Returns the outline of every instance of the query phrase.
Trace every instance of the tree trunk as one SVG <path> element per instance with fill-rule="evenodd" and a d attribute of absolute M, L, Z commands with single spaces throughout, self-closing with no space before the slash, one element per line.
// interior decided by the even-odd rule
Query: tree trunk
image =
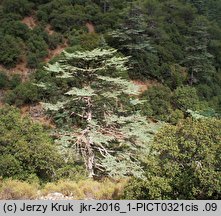
<path fill-rule="evenodd" d="M 190 82 L 191 87 L 193 84 L 194 78 L 193 71 L 191 71 Z"/>
<path fill-rule="evenodd" d="M 94 157 L 93 146 L 93 142 L 92 138 L 89 134 L 90 128 L 91 130 L 90 126 L 87 127 L 87 132 L 86 137 L 87 135 L 86 152 L 86 159 L 87 157 L 86 165 L 89 173 L 89 177 L 93 177 L 94 175 Z M 85 99 L 87 103 L 88 112 L 87 113 L 87 121 L 88 125 L 90 125 L 90 124 L 92 120 L 92 110 L 91 97 L 90 97 L 85 98 Z"/>
<path fill-rule="evenodd" d="M 89 176 L 91 179 L 94 175 L 94 153 L 92 147 L 91 147 L 93 144 L 91 137 L 87 137 L 89 138 L 88 141 L 88 151 L 87 166 L 89 174 Z"/>

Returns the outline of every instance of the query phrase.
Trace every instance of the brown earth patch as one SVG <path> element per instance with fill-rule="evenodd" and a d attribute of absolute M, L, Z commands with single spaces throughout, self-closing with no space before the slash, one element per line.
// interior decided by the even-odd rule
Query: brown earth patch
<path fill-rule="evenodd" d="M 20 74 L 23 82 L 28 80 L 29 75 L 35 71 L 35 69 L 31 69 L 27 67 L 27 64 L 25 60 L 24 60 L 20 62 L 13 68 L 8 69 L 6 68 L 2 65 L 0 65 L 0 70 L 5 71 L 8 75 L 15 74 Z"/>
<path fill-rule="evenodd" d="M 26 18 L 25 16 L 23 20 L 20 21 L 25 24 L 31 29 L 32 29 L 37 26 L 37 23 L 35 19 L 31 16 L 27 16 Z"/>
<path fill-rule="evenodd" d="M 23 58 L 15 67 L 8 69 L 2 65 L 0 65 L 0 69 L 1 71 L 5 71 L 8 75 L 15 74 L 20 74 L 23 82 L 26 81 L 28 81 L 29 77 L 29 75 L 36 71 L 36 69 L 31 69 L 27 67 L 27 62 L 25 58 Z M 52 50 L 48 49 L 48 55 L 44 60 L 46 63 L 50 61 L 50 60 L 56 56 L 60 55 L 64 49 L 68 47 L 67 41 L 65 41 L 64 44 L 58 45 L 56 49 Z"/>
<path fill-rule="evenodd" d="M 87 28 L 89 33 L 95 33 L 95 27 L 92 22 L 89 22 L 89 21 L 85 24 Z"/>
<path fill-rule="evenodd" d="M 61 54 L 65 49 L 66 48 L 68 47 L 67 41 L 64 42 L 66 43 L 57 46 L 54 50 L 48 50 L 48 54 L 49 53 L 47 57 L 45 59 L 46 64 L 48 62 L 53 58 Z"/>
<path fill-rule="evenodd" d="M 47 24 L 45 28 L 45 31 L 50 35 L 54 34 L 55 32 L 52 28 L 50 24 Z"/>
<path fill-rule="evenodd" d="M 139 91 L 142 93 L 147 90 L 153 86 L 155 86 L 159 84 L 156 80 L 148 80 L 144 81 L 136 80 L 132 80 L 133 83 L 139 87 Z"/>

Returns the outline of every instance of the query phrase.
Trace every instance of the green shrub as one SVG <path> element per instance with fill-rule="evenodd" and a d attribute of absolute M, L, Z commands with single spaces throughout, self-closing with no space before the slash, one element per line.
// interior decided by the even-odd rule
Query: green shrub
<path fill-rule="evenodd" d="M 0 176 L 5 177 L 15 176 L 19 174 L 22 170 L 22 168 L 19 162 L 14 156 L 10 154 L 5 154 L 7 155 L 1 155 L 0 158 Z"/>
<path fill-rule="evenodd" d="M 171 91 L 168 87 L 162 86 L 153 86 L 142 94 L 142 99 L 144 99 L 148 101 L 145 103 L 149 111 L 147 112 L 151 113 L 152 111 L 152 115 L 162 120 L 167 120 L 168 116 L 170 113 L 172 108 L 171 103 L 172 92 Z"/>
<path fill-rule="evenodd" d="M 199 98 L 197 94 L 197 92 L 195 88 L 190 86 L 181 86 L 183 87 L 179 87 L 174 91 L 173 96 L 173 100 L 174 106 L 178 109 L 185 111 L 188 109 L 196 110 L 200 108 L 200 103 Z"/>
<path fill-rule="evenodd" d="M 33 3 L 32 3 L 27 0 L 4 0 L 2 5 L 3 7 L 3 11 L 6 13 L 14 13 L 22 15 L 22 16 L 27 15 L 29 14 L 32 7 L 33 7 Z"/>
<path fill-rule="evenodd" d="M 12 36 L 8 35 L 4 35 L 3 38 L 0 34 L 0 42 L 1 46 L 0 53 L 0 64 L 2 64 L 7 67 L 10 68 L 10 67 L 14 67 L 18 61 L 20 57 L 21 51 L 21 46 L 20 41 L 16 38 Z"/>
<path fill-rule="evenodd" d="M 9 87 L 9 88 L 13 89 L 17 87 L 17 86 L 21 84 L 22 80 L 21 75 L 19 74 L 12 74 L 9 80 L 9 85 L 8 83 Z"/>
<path fill-rule="evenodd" d="M 30 82 L 25 82 L 27 83 L 22 83 L 19 85 L 14 89 L 8 92 L 5 96 L 4 101 L 9 104 L 11 105 L 13 104 L 17 106 L 20 106 L 24 104 L 36 102 L 37 101 L 39 97 L 38 90 L 37 86 L 34 85 Z"/>
<path fill-rule="evenodd" d="M 184 114 L 181 110 L 177 109 L 173 111 L 172 111 L 168 118 L 168 122 L 170 122 L 172 124 L 177 124 L 180 120 L 184 119 Z"/>
<path fill-rule="evenodd" d="M 28 53 L 27 58 L 27 65 L 28 67 L 33 69 L 38 67 L 38 66 L 40 62 L 40 60 L 35 53 Z"/>
<path fill-rule="evenodd" d="M 221 199 L 221 178 L 220 174 L 221 152 L 221 121 L 213 118 L 195 119 L 189 118 L 180 122 L 175 126 L 167 125 L 155 136 L 149 156 L 147 154 L 145 178 L 141 179 L 133 179 L 126 188 L 124 198 L 129 199 L 140 199 L 144 200 L 149 199 L 214 199 Z"/>
<path fill-rule="evenodd" d="M 196 86 L 197 92 L 197 93 L 201 99 L 208 100 L 210 100 L 213 95 L 214 95 L 213 88 L 211 88 L 211 86 L 204 84 L 200 84 Z M 218 90 L 217 92 L 219 92 Z"/>
<path fill-rule="evenodd" d="M 56 146 L 52 142 L 48 135 L 42 127 L 38 124 L 34 123 L 28 118 L 22 118 L 18 110 L 9 106 L 7 106 L 0 109 L 0 151 L 1 159 L 0 157 L 1 165 L 0 174 L 4 177 L 15 177 L 21 179 L 27 179 L 34 174 L 43 180 L 49 180 L 53 179 L 56 174 L 57 169 L 62 166 L 63 162 Z"/>
<path fill-rule="evenodd" d="M 16 20 L 17 21 L 11 20 L 13 21 L 10 21 L 3 19 L 2 29 L 3 29 L 5 35 L 10 35 L 16 38 L 18 37 L 25 41 L 29 38 L 29 33 L 30 31 L 27 25 L 22 23 L 21 22 Z"/>
<path fill-rule="evenodd" d="M 55 49 L 62 41 L 62 36 L 60 34 L 56 33 L 53 34 L 48 36 L 48 45 L 50 49 Z"/>
<path fill-rule="evenodd" d="M 161 66 L 161 75 L 166 84 L 172 89 L 175 89 L 180 86 L 184 84 L 187 80 L 187 71 L 186 73 L 185 68 L 183 68 L 179 65 L 170 65 L 164 64 L 166 65 Z"/>
<path fill-rule="evenodd" d="M 8 86 L 8 81 L 9 81 L 7 76 L 5 72 L 0 72 L 0 89 L 2 89 Z"/>
<path fill-rule="evenodd" d="M 79 165 L 73 162 L 74 163 L 66 164 L 62 167 L 58 169 L 56 175 L 56 179 L 71 179 L 73 181 L 78 181 L 87 178 L 88 174 L 83 165 Z"/>
<path fill-rule="evenodd" d="M 27 63 L 28 67 L 33 68 L 37 68 L 38 64 L 48 55 L 48 46 L 46 42 L 48 38 L 47 34 L 40 28 L 38 28 L 36 27 L 33 31 L 29 38 L 27 42 L 27 46 L 28 50 L 27 55 Z"/>
<path fill-rule="evenodd" d="M 87 33 L 79 31 L 75 31 L 73 36 L 72 34 L 69 40 L 71 46 L 78 46 L 78 45 L 85 50 L 92 50 L 98 47 L 101 39 L 99 35 L 95 33 Z"/>

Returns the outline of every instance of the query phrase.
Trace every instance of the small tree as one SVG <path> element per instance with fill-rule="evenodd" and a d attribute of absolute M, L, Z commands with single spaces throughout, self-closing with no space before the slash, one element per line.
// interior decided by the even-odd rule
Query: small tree
<path fill-rule="evenodd" d="M 130 63 L 132 67 L 132 71 L 133 70 L 141 75 L 145 75 L 146 77 L 147 66 L 149 65 L 147 60 L 150 57 L 149 54 L 153 49 L 153 48 L 150 43 L 148 35 L 146 29 L 147 29 L 147 25 L 145 21 L 143 12 L 140 7 L 136 6 L 133 5 L 128 12 L 127 16 L 126 16 L 124 21 L 115 32 L 114 30 L 110 35 L 115 39 L 114 42 L 114 46 L 118 46 L 116 47 L 125 54 L 131 56 L 132 56 Z M 135 74 L 130 74 L 134 77 L 135 77 Z M 140 76 L 137 76 L 136 78 Z"/>
<path fill-rule="evenodd" d="M 213 56 L 208 52 L 209 35 L 208 32 L 208 24 L 204 18 L 203 17 L 199 17 L 194 21 L 190 30 L 190 35 L 188 39 L 189 45 L 186 49 L 187 50 L 187 54 L 186 58 L 184 62 L 187 67 L 189 70 L 190 76 L 189 81 L 191 85 L 200 81 L 207 82 L 207 83 L 211 82 L 211 80 L 215 72 L 215 69 L 212 63 Z"/>
<path fill-rule="evenodd" d="M 75 86 L 69 82 L 69 84 L 56 104 L 49 103 L 45 103 L 45 108 L 49 110 L 55 115 L 59 113 L 65 118 L 69 118 L 71 125 L 57 135 L 62 143 L 68 145 L 72 145 L 80 152 L 84 159 L 86 167 L 91 177 L 95 174 L 95 170 L 104 173 L 114 176 L 118 175 L 131 175 L 140 176 L 142 172 L 138 162 L 137 153 L 141 150 L 147 149 L 147 144 L 151 136 L 153 129 L 146 119 L 137 112 L 133 111 L 141 101 L 132 97 L 139 93 L 137 87 L 125 79 L 116 76 L 120 74 L 124 74 L 127 69 L 125 65 L 128 59 L 117 54 L 117 50 L 113 49 L 98 49 L 100 48 L 85 52 L 76 51 L 72 53 L 64 52 L 63 57 L 59 62 L 45 67 L 46 71 L 56 77 L 58 81 L 75 79 Z M 48 84 L 38 84 L 41 86 L 48 88 Z M 78 120 L 78 124 L 73 124 L 74 120 Z M 131 99 L 124 97 L 129 94 Z M 122 101 L 126 99 L 127 106 Z"/>
<path fill-rule="evenodd" d="M 9 35 L 5 35 L 5 36 L 0 35 L 0 42 L 1 46 L 0 53 L 0 64 L 2 64 L 8 68 L 14 67 L 18 61 L 20 57 L 21 51 L 20 45 L 20 41 L 17 39 Z"/>

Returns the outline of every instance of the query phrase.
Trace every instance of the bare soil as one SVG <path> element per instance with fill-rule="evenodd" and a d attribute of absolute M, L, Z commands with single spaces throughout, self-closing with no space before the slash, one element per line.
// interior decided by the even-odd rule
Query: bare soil
<path fill-rule="evenodd" d="M 141 93 L 142 93 L 147 90 L 153 86 L 155 86 L 159 84 L 156 80 L 148 80 L 144 81 L 136 80 L 132 80 L 133 83 L 138 86 Z"/>
<path fill-rule="evenodd" d="M 31 69 L 27 67 L 27 64 L 25 60 L 19 63 L 13 68 L 8 69 L 6 68 L 2 65 L 0 65 L 0 70 L 4 71 L 8 74 L 10 75 L 13 74 L 20 74 L 22 79 L 22 81 L 27 81 L 30 74 L 36 70 L 32 69 Z"/>
<path fill-rule="evenodd" d="M 52 28 L 50 24 L 47 24 L 45 28 L 45 31 L 50 35 L 54 34 L 55 32 Z"/>
<path fill-rule="evenodd" d="M 56 48 L 53 50 L 48 50 L 48 54 L 49 53 L 47 57 L 45 58 L 45 62 L 49 62 L 50 60 L 56 56 L 60 55 L 64 50 L 64 49 L 68 47 L 67 41 L 65 41 L 64 44 L 58 45 L 57 48 Z"/>
<path fill-rule="evenodd" d="M 89 33 L 95 33 L 95 27 L 92 22 L 87 22 L 86 25 L 87 28 Z"/>
<path fill-rule="evenodd" d="M 31 29 L 33 29 L 36 25 L 37 27 L 37 23 L 35 19 L 31 16 L 28 16 L 24 18 L 21 22 L 25 24 Z"/>

